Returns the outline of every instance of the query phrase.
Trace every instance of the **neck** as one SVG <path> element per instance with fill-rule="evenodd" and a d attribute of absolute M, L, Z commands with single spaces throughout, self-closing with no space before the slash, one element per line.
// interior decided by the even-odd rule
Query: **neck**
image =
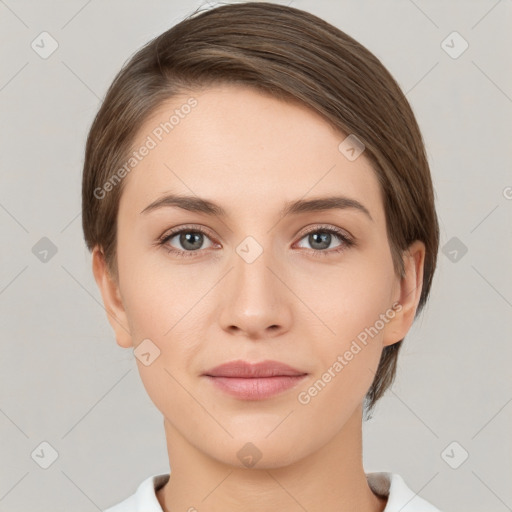
<path fill-rule="evenodd" d="M 374 494 L 368 485 L 362 463 L 362 410 L 360 405 L 338 434 L 318 450 L 303 458 L 285 466 L 266 468 L 241 468 L 226 464 L 209 456 L 189 443 L 168 421 L 164 421 L 171 471 L 169 482 L 157 492 L 157 497 L 164 512 L 188 511 L 215 512 L 229 512 L 243 510 L 249 512 L 273 512 L 278 509 L 284 512 L 325 511 L 347 512 L 355 510 L 362 512 L 383 512 L 387 499 Z"/>

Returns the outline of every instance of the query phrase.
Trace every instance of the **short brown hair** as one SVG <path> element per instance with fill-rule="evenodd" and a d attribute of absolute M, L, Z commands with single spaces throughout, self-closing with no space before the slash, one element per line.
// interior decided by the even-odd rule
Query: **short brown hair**
<path fill-rule="evenodd" d="M 95 193 L 126 161 L 139 128 L 164 101 L 179 93 L 221 83 L 248 85 L 282 100 L 298 101 L 314 110 L 342 134 L 354 134 L 365 144 L 365 152 L 379 180 L 385 211 L 388 236 L 396 275 L 404 277 L 403 253 L 415 239 L 424 242 L 426 248 L 424 264 L 423 286 L 416 315 L 420 312 L 427 301 L 436 265 L 439 237 L 439 228 L 434 202 L 434 193 L 422 136 L 409 103 L 396 82 L 377 57 L 344 32 L 308 12 L 287 6 L 262 2 L 225 4 L 207 11 L 197 11 L 141 48 L 124 65 L 113 81 L 93 122 L 87 139 L 82 184 L 82 225 L 88 250 L 100 245 L 111 275 L 118 280 L 116 245 L 117 215 L 123 181 L 100 200 Z M 368 414 L 394 380 L 401 341 L 384 347 L 375 378 L 365 398 L 365 407 Z"/>

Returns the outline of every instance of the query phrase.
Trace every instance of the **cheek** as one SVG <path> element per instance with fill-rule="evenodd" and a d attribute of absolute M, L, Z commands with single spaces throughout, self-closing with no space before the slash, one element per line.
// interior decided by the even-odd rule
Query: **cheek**
<path fill-rule="evenodd" d="M 152 272 L 139 272 L 126 289 L 126 311 L 129 318 L 134 346 L 144 339 L 149 339 L 156 344 L 161 353 L 158 364 L 165 364 L 165 367 L 183 367 L 201 344 L 201 323 L 198 318 L 203 318 L 209 303 L 207 297 L 201 298 L 208 292 L 207 285 L 197 286 L 182 286 L 182 281 L 176 273 L 171 277 L 163 278 L 160 273 Z"/>
<path fill-rule="evenodd" d="M 299 392 L 298 401 L 309 414 L 319 419 L 320 423 L 331 425 L 332 433 L 336 432 L 348 419 L 353 411 L 363 400 L 375 377 L 383 347 L 382 340 L 385 327 L 391 319 L 387 288 L 360 287 L 348 296 L 338 297 L 338 305 L 330 314 L 330 325 L 337 335 L 319 338 L 315 351 L 315 356 L 319 362 L 314 375 Z"/>
<path fill-rule="evenodd" d="M 132 254 L 127 256 L 124 261 L 120 261 L 120 275 L 126 278 L 122 281 L 123 299 L 135 349 L 144 340 L 149 340 L 157 347 L 152 349 L 159 354 L 150 365 L 146 366 L 139 360 L 137 362 L 142 380 L 149 394 L 154 401 L 166 394 L 179 393 L 179 382 L 183 383 L 187 373 L 193 373 L 200 370 L 193 366 L 196 355 L 204 344 L 204 322 L 209 309 L 212 305 L 208 292 L 212 285 L 212 279 L 203 279 L 191 270 L 191 266 L 174 267 L 171 274 L 168 268 L 156 268 L 147 256 L 136 257 Z M 144 350 L 142 345 L 139 351 Z"/>
<path fill-rule="evenodd" d="M 350 272 L 341 272 L 333 277 L 331 283 L 340 283 L 331 287 L 329 293 L 316 296 L 316 304 L 323 313 L 323 319 L 333 333 L 328 331 L 328 335 L 318 339 L 317 352 L 321 361 L 319 389 L 324 386 L 330 390 L 323 396 L 330 395 L 336 404 L 344 400 L 363 397 L 371 384 L 377 369 L 383 347 L 382 342 L 384 332 L 394 316 L 391 299 L 391 293 L 394 277 L 391 261 L 382 256 L 383 263 L 376 257 L 372 263 L 368 258 L 360 267 L 352 267 Z M 356 395 L 348 397 L 347 390 Z"/>
<path fill-rule="evenodd" d="M 119 240 L 119 267 L 125 308 L 132 328 L 133 340 L 136 345 L 141 339 L 154 337 L 159 340 L 184 318 L 198 300 L 205 292 L 205 285 L 194 273 L 191 266 L 187 265 L 179 266 L 166 259 L 165 249 L 159 248 L 144 248 L 139 241 L 140 247 L 133 241 L 124 236 L 120 235 Z"/>
<path fill-rule="evenodd" d="M 150 354 L 150 364 L 146 365 L 143 358 L 136 359 L 141 380 L 149 397 L 157 408 L 168 418 L 174 418 L 173 411 L 185 409 L 190 406 L 190 396 L 186 390 L 190 387 L 188 383 L 193 375 L 200 371 L 194 365 L 201 348 L 204 344 L 200 325 L 195 321 L 193 304 L 197 302 L 197 298 L 193 301 L 189 301 L 169 286 L 165 287 L 149 280 L 144 283 L 144 290 L 140 286 L 129 302 L 129 312 L 133 338 L 137 340 L 134 345 L 144 340 L 150 350 L 143 349 L 144 344 L 134 350 L 140 353 L 155 352 L 154 360 Z"/>
<path fill-rule="evenodd" d="M 391 300 L 394 277 L 391 262 L 387 265 L 382 265 L 378 260 L 372 264 L 369 258 L 359 265 L 355 265 L 332 272 L 326 282 L 327 286 L 320 288 L 313 294 L 309 293 L 308 298 L 310 303 L 319 313 L 330 330 L 324 329 L 330 339 L 338 343 L 338 349 L 347 344 L 361 333 L 372 327 L 379 319 L 381 314 L 385 314 L 392 304 Z"/>

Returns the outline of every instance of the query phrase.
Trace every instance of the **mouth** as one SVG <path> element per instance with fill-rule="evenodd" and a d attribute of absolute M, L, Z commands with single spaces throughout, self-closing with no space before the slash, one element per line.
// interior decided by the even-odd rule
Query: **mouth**
<path fill-rule="evenodd" d="M 264 361 L 257 364 L 239 360 L 223 364 L 201 374 L 219 390 L 237 398 L 247 400 L 260 400 L 272 397 L 294 387 L 306 377 L 308 373 L 297 369 L 283 363 L 275 361 Z"/>

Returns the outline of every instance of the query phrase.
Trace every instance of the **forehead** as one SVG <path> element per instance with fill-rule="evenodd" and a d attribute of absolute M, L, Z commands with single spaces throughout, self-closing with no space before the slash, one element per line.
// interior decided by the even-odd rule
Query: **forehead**
<path fill-rule="evenodd" d="M 371 205 L 372 216 L 379 217 L 380 193 L 378 181 L 364 153 L 352 162 L 338 148 L 347 135 L 336 130 L 324 119 L 310 108 L 295 102 L 282 101 L 249 87 L 227 84 L 176 95 L 165 102 L 144 122 L 135 138 L 133 149 L 137 151 L 144 146 L 151 147 L 124 179 L 120 208 L 130 206 L 141 210 L 159 196 L 169 191 L 214 199 L 230 213 L 230 208 L 282 206 L 283 201 L 307 197 L 339 193 Z"/>

